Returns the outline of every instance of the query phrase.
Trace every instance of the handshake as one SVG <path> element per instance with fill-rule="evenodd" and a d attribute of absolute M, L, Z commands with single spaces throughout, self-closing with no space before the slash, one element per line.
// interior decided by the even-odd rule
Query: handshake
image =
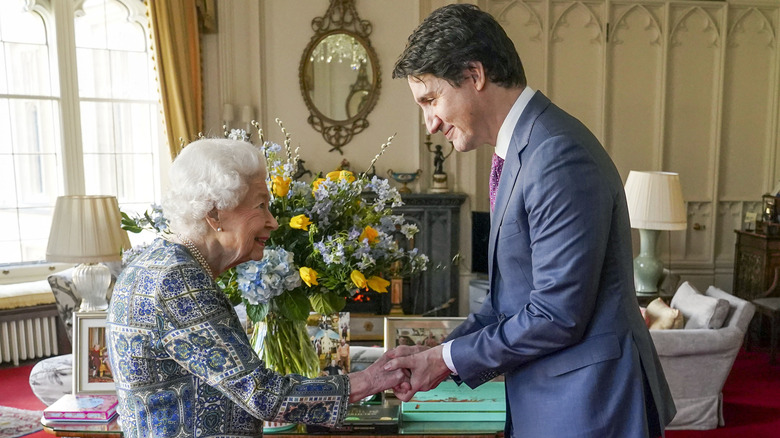
<path fill-rule="evenodd" d="M 443 347 L 439 345 L 432 348 L 421 346 L 400 346 L 388 351 L 366 369 L 349 374 L 351 390 L 349 400 L 351 404 L 366 397 L 391 388 L 401 401 L 408 401 L 419 391 L 427 391 L 434 388 L 452 373 L 443 360 L 442 351 Z"/>

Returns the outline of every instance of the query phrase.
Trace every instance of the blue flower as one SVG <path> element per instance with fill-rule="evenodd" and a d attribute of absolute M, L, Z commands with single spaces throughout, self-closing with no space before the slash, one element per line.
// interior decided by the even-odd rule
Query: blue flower
<path fill-rule="evenodd" d="M 249 303 L 254 305 L 267 303 L 273 298 L 280 295 L 284 292 L 295 289 L 301 285 L 301 279 L 294 262 L 293 254 L 281 248 L 267 247 L 264 251 L 264 258 L 260 261 L 251 261 L 238 265 L 236 269 L 238 287 L 244 297 Z"/>

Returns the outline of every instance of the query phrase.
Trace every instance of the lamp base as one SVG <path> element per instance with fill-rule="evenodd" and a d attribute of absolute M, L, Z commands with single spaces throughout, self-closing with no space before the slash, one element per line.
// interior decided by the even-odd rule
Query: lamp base
<path fill-rule="evenodd" d="M 107 292 L 111 281 L 111 273 L 108 267 L 100 263 L 84 263 L 77 266 L 74 270 L 72 276 L 72 280 L 74 285 L 81 296 L 81 305 L 78 312 L 84 312 L 105 311 L 108 307 L 108 303 L 106 299 Z"/>
<path fill-rule="evenodd" d="M 639 229 L 641 250 L 639 255 L 633 260 L 635 289 L 637 295 L 642 294 L 657 294 L 658 290 L 658 283 L 663 272 L 663 263 L 655 256 L 656 240 L 661 231 L 657 230 Z"/>

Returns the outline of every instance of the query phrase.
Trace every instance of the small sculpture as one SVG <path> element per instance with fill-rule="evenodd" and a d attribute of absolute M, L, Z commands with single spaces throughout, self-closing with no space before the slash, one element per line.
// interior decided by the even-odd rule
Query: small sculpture
<path fill-rule="evenodd" d="M 432 187 L 430 191 L 432 193 L 446 193 L 450 190 L 448 188 L 447 175 L 443 169 L 444 161 L 451 155 L 454 150 L 454 146 L 451 145 L 451 150 L 446 155 L 443 153 L 443 149 L 441 145 L 436 145 L 435 149 L 431 149 L 432 143 L 430 139 L 430 134 L 427 134 L 425 143 L 428 150 L 434 154 L 434 170 L 432 176 Z"/>
<path fill-rule="evenodd" d="M 307 174 L 312 177 L 312 173 L 310 170 L 306 169 L 304 165 L 305 161 L 301 159 L 299 159 L 296 163 L 296 169 L 294 175 L 293 173 L 293 178 L 294 180 L 298 180 L 302 177 Z"/>

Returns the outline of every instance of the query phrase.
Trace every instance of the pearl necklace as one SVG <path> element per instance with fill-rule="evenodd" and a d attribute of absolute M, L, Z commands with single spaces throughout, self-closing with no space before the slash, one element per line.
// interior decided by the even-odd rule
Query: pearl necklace
<path fill-rule="evenodd" d="M 189 250 L 193 256 L 202 266 L 206 271 L 211 278 L 215 278 L 210 267 L 205 258 L 192 241 L 182 235 L 178 234 L 177 236 L 185 246 Z"/>

